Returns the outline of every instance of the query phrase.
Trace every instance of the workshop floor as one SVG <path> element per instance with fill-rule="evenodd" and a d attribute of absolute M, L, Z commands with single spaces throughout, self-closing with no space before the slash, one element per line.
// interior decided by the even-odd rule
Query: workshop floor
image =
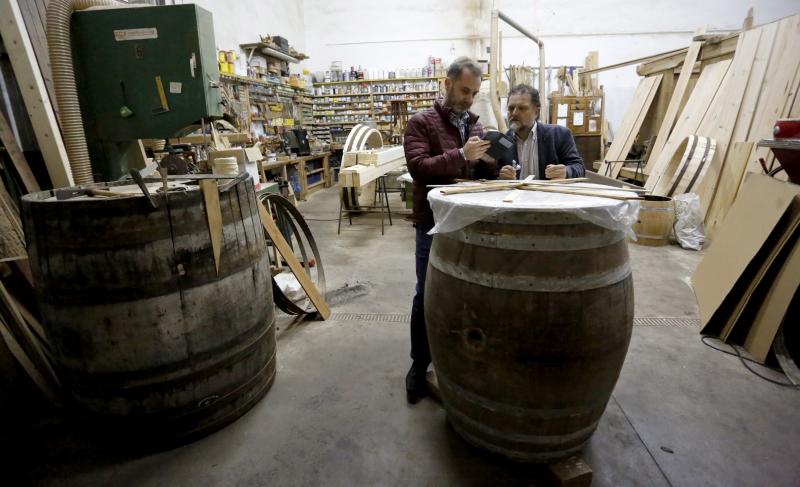
<path fill-rule="evenodd" d="M 408 320 L 414 283 L 414 228 L 399 215 L 383 237 L 377 215 L 357 217 L 336 236 L 337 190 L 331 189 L 316 194 L 300 206 L 307 218 L 326 220 L 310 222 L 322 250 L 334 316 L 330 321 L 291 324 L 283 317 L 278 336 L 278 373 L 276 383 L 266 397 L 241 419 L 209 437 L 170 451 L 133 458 L 98 454 L 75 439 L 49 439 L 34 456 L 25 478 L 43 485 L 186 486 L 362 486 L 371 485 L 412 486 L 535 485 L 535 469 L 513 464 L 469 447 L 446 424 L 443 408 L 429 398 L 414 406 L 406 405 L 403 381 L 409 362 Z M 634 268 L 636 324 L 626 361 L 609 406 L 583 458 L 594 468 L 594 486 L 800 486 L 800 392 L 771 384 L 748 372 L 736 358 L 703 346 L 698 335 L 696 303 L 688 279 L 702 255 L 673 246 L 652 248 L 629 245 Z M 645 320 L 641 318 L 674 318 L 670 320 Z M 400 209 L 396 193 L 391 197 Z"/>

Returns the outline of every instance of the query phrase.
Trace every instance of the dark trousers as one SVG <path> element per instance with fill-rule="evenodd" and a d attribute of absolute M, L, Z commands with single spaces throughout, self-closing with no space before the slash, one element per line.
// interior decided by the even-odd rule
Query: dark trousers
<path fill-rule="evenodd" d="M 431 357 L 426 329 L 424 310 L 424 297 L 425 283 L 430 250 L 434 236 L 426 234 L 432 229 L 433 225 L 416 223 L 416 248 L 415 252 L 416 262 L 416 293 L 413 299 L 410 328 L 411 336 L 411 357 L 418 368 L 425 370 L 431 361 Z"/>

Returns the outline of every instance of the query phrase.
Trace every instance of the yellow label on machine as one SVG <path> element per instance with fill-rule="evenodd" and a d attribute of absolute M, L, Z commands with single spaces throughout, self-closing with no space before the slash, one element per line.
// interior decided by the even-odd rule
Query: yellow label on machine
<path fill-rule="evenodd" d="M 169 107 L 164 88 L 162 81 L 160 76 L 156 76 L 155 79 L 160 100 L 162 109 L 165 111 L 169 111 Z"/>

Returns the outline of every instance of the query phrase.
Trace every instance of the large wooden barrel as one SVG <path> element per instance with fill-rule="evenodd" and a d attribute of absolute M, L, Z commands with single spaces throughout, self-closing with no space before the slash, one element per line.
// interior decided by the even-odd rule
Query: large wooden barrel
<path fill-rule="evenodd" d="M 434 235 L 425 290 L 425 315 L 433 360 L 450 424 L 469 442 L 520 461 L 544 461 L 569 455 L 582 448 L 595 430 L 618 377 L 631 336 L 633 316 L 633 284 L 624 234 L 580 219 L 570 213 L 538 211 L 513 211 L 496 214 L 451 233 Z"/>
<path fill-rule="evenodd" d="M 24 196 L 22 206 L 30 262 L 43 320 L 67 394 L 78 411 L 113 434 L 174 442 L 208 433 L 238 418 L 268 391 L 275 378 L 275 328 L 269 259 L 256 205 L 253 181 L 249 179 L 220 186 L 220 198 L 224 234 L 218 273 L 214 259 L 202 194 L 194 185 L 184 192 L 157 195 L 158 209 L 150 209 L 144 197 L 102 198 L 81 197 L 58 202 L 49 191 Z"/>

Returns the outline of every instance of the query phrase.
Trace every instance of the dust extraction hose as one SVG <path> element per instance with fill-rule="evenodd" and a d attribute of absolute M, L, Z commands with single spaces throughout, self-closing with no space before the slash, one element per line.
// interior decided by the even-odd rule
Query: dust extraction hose
<path fill-rule="evenodd" d="M 91 164 L 82 120 L 75 79 L 73 64 L 70 28 L 72 11 L 98 6 L 115 6 L 120 4 L 112 0 L 50 0 L 47 10 L 47 38 L 49 49 L 49 54 L 62 132 L 72 174 L 76 184 L 84 184 L 94 182 Z"/>

